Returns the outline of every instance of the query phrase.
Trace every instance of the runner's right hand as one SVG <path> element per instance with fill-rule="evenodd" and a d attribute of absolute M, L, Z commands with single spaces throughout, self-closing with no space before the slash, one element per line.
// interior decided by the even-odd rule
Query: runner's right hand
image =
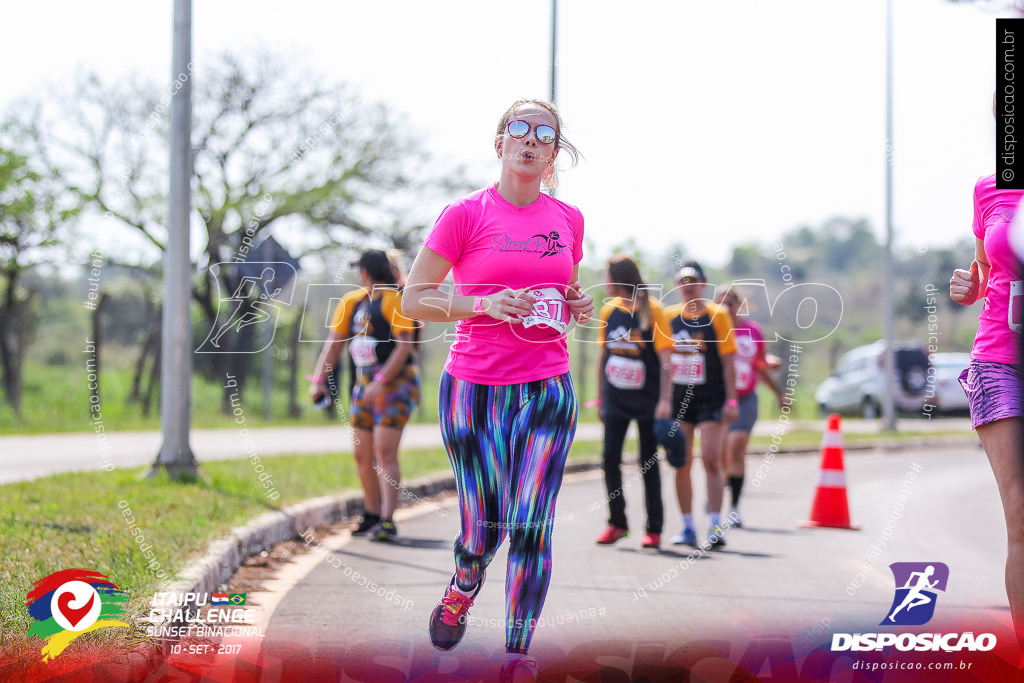
<path fill-rule="evenodd" d="M 955 269 L 953 275 L 950 280 L 950 296 L 953 301 L 965 305 L 970 305 L 976 302 L 979 297 L 979 286 L 980 282 L 979 273 L 979 265 L 977 259 L 971 263 L 970 271 L 966 271 L 962 269 Z"/>

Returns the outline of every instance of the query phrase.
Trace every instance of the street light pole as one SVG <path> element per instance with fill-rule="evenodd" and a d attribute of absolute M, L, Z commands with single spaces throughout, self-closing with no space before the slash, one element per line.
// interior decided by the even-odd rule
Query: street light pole
<path fill-rule="evenodd" d="M 556 101 L 557 67 L 557 26 L 558 4 L 557 0 L 552 0 L 551 39 L 550 81 L 550 87 L 549 100 L 553 105 Z"/>
<path fill-rule="evenodd" d="M 183 83 L 172 99 L 170 105 L 170 140 L 171 146 L 168 228 L 168 236 L 164 259 L 164 300 L 162 321 L 161 418 L 163 445 L 147 476 L 152 479 L 162 467 L 172 479 L 194 478 L 198 475 L 197 464 L 189 444 L 192 329 L 190 312 L 191 290 L 191 267 L 189 255 L 189 226 L 191 210 L 190 184 L 193 173 L 193 163 L 191 143 L 191 0 L 174 0 L 172 78 Z"/>
<path fill-rule="evenodd" d="M 886 389 L 883 395 L 883 412 L 886 431 L 897 431 L 897 422 L 895 400 L 896 382 L 895 371 L 894 306 L 893 295 L 894 270 L 893 263 L 893 222 L 892 218 L 893 192 L 892 188 L 893 164 L 893 52 L 893 0 L 886 0 L 886 126 L 887 144 L 885 145 L 886 161 L 886 205 L 885 209 L 886 239 L 884 262 L 883 293 L 882 291 L 885 342 L 884 365 Z"/>

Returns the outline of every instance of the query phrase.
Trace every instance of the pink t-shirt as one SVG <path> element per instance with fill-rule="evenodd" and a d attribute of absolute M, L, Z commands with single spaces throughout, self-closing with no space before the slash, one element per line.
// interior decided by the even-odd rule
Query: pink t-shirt
<path fill-rule="evenodd" d="M 1008 232 L 1024 190 L 1001 190 L 996 188 L 995 174 L 978 179 L 974 192 L 974 212 L 973 231 L 976 237 L 983 240 L 986 257 L 991 267 L 986 289 L 983 293 L 985 302 L 979 318 L 979 325 L 971 357 L 978 360 L 1005 363 L 1018 363 L 1017 346 L 1022 329 L 1024 306 L 1022 284 L 1019 273 L 1020 264 L 1009 245 Z"/>
<path fill-rule="evenodd" d="M 736 350 L 734 361 L 737 395 L 743 397 L 755 391 L 758 379 L 757 368 L 765 366 L 765 341 L 760 327 L 756 322 L 737 317 L 734 321 L 733 334 L 735 340 Z"/>
<path fill-rule="evenodd" d="M 582 259 L 583 217 L 577 208 L 544 194 L 529 206 L 519 207 L 507 202 L 493 186 L 475 192 L 449 205 L 441 213 L 424 246 L 451 262 L 456 294 L 467 296 L 487 295 L 507 288 L 555 288 L 563 298 L 575 266 Z M 445 368 L 454 377 L 479 384 L 498 385 L 516 384 L 560 375 L 570 371 L 565 335 L 546 325 L 525 326 L 499 321 L 485 314 L 457 322 L 456 333 Z M 553 310 L 565 305 L 553 301 L 549 306 Z M 565 318 L 567 309 L 560 312 Z"/>

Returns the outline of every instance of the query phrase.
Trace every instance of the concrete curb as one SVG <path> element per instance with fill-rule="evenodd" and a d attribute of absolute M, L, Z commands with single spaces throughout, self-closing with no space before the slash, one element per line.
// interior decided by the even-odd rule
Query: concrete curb
<path fill-rule="evenodd" d="M 166 588 L 168 592 L 203 595 L 215 592 L 219 586 L 229 580 L 248 558 L 270 548 L 277 543 L 300 537 L 303 532 L 311 527 L 331 524 L 353 517 L 361 510 L 362 493 L 352 493 L 341 496 L 323 496 L 287 506 L 278 512 L 268 512 L 252 520 L 246 525 L 232 529 L 227 537 L 211 543 L 204 557 L 193 563 L 180 572 L 179 578 Z M 457 490 L 453 474 L 425 476 L 409 482 L 401 490 L 400 505 L 404 506 L 428 498 Z M 953 437 L 945 439 L 931 439 L 883 446 L 858 444 L 846 446 L 846 450 L 897 449 L 943 446 L 970 446 L 976 444 L 976 438 Z M 564 472 L 571 473 L 599 469 L 602 465 L 600 459 L 578 459 L 567 463 Z M 819 453 L 820 448 L 779 450 L 779 454 L 798 454 Z M 155 627 L 185 625 L 177 622 L 151 622 Z M 181 606 L 195 611 L 196 605 L 194 600 Z M 178 638 L 160 639 L 171 643 Z M 758 452 L 747 452 L 755 457 Z"/>

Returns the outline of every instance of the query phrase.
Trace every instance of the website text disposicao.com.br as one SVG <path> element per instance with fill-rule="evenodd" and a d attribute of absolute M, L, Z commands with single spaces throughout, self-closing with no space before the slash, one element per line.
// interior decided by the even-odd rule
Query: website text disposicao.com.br
<path fill-rule="evenodd" d="M 913 671 L 942 671 L 969 670 L 973 663 L 960 660 L 956 662 L 927 662 L 894 660 L 878 662 L 858 661 L 852 662 L 851 669 L 859 671 L 890 671 L 894 670 Z"/>

